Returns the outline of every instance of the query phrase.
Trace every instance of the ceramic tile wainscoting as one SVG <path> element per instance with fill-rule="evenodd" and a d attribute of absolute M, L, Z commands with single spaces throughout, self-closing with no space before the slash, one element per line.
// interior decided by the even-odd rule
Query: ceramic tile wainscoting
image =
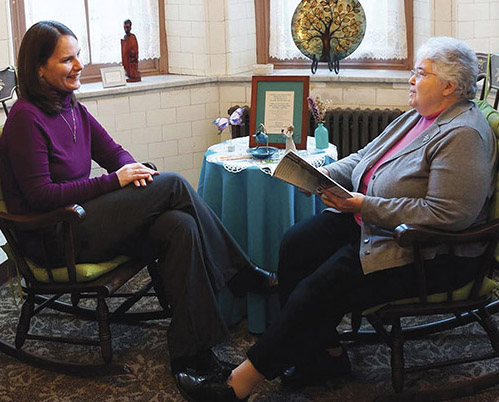
<path fill-rule="evenodd" d="M 77 94 L 78 98 L 117 141 L 133 154 L 137 160 L 146 160 L 154 162 L 160 170 L 173 171 L 183 174 L 196 188 L 204 152 L 212 144 L 230 138 L 229 129 L 218 135 L 216 126 L 211 123 L 216 117 L 225 116 L 229 107 L 236 104 L 250 106 L 251 92 L 251 74 L 243 74 L 231 76 L 208 77 L 170 75 L 146 77 L 140 82 L 116 88 L 103 88 L 101 83 L 84 84 Z M 330 99 L 334 107 L 389 108 L 407 109 L 409 71 L 342 70 L 339 75 L 327 72 L 319 72 L 311 78 L 311 96 L 320 95 L 323 100 Z M 286 75 L 310 75 L 308 70 L 281 70 L 273 74 Z M 99 174 L 100 170 L 96 165 L 92 174 Z"/>

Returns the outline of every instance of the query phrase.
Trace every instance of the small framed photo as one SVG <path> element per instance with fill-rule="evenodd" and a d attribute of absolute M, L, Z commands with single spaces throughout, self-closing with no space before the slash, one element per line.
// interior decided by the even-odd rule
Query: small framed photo
<path fill-rule="evenodd" d="M 269 145 L 280 148 L 285 148 L 286 138 L 282 133 L 287 131 L 288 126 L 293 126 L 293 139 L 297 149 L 306 149 L 308 124 L 308 107 L 307 98 L 309 94 L 309 76 L 252 76 L 252 85 L 250 119 L 250 135 L 249 142 L 251 148 L 257 145 L 254 135 L 259 128 L 263 124 L 269 139 Z"/>
<path fill-rule="evenodd" d="M 123 66 L 117 66 L 115 67 L 102 68 L 100 69 L 103 86 L 104 88 L 111 87 L 126 86 L 126 79 L 125 72 Z"/>

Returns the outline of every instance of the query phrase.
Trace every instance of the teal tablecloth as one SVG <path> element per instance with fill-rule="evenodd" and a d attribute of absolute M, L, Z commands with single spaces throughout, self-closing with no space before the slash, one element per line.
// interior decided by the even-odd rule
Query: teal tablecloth
<path fill-rule="evenodd" d="M 216 213 L 232 235 L 249 257 L 253 263 L 260 267 L 277 272 L 279 244 L 285 231 L 296 223 L 321 211 L 325 206 L 318 196 L 308 197 L 292 186 L 263 172 L 259 167 L 250 166 L 234 173 L 227 170 L 227 165 L 222 162 L 208 162 L 207 158 L 214 155 L 214 148 L 221 148 L 220 146 L 211 147 L 205 154 L 201 169 L 198 187 L 198 193 Z M 244 298 L 234 298 L 228 289 L 224 289 L 219 296 L 220 308 L 229 326 L 240 321 L 246 315 L 248 319 L 248 331 L 257 334 L 263 333 L 267 325 L 272 322 L 279 311 L 278 295 L 264 296 L 251 294 Z M 331 147 L 324 159 L 326 164 L 332 161 Z"/>

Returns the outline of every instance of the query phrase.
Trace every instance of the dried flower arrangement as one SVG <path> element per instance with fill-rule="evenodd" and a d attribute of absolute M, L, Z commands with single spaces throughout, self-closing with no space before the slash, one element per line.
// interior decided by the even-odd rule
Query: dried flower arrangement
<path fill-rule="evenodd" d="M 315 98 L 307 97 L 309 108 L 312 113 L 313 117 L 317 124 L 324 122 L 324 117 L 330 103 L 329 99 L 325 102 L 323 102 L 318 94 Z"/>

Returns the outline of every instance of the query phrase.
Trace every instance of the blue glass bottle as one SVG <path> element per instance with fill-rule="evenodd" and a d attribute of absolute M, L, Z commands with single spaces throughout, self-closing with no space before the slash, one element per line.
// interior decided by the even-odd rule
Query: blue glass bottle
<path fill-rule="evenodd" d="M 326 127 L 325 128 L 322 122 L 317 124 L 317 126 L 314 132 L 315 141 L 315 145 L 317 149 L 324 149 L 328 148 L 329 144 L 328 139 L 328 131 Z"/>

